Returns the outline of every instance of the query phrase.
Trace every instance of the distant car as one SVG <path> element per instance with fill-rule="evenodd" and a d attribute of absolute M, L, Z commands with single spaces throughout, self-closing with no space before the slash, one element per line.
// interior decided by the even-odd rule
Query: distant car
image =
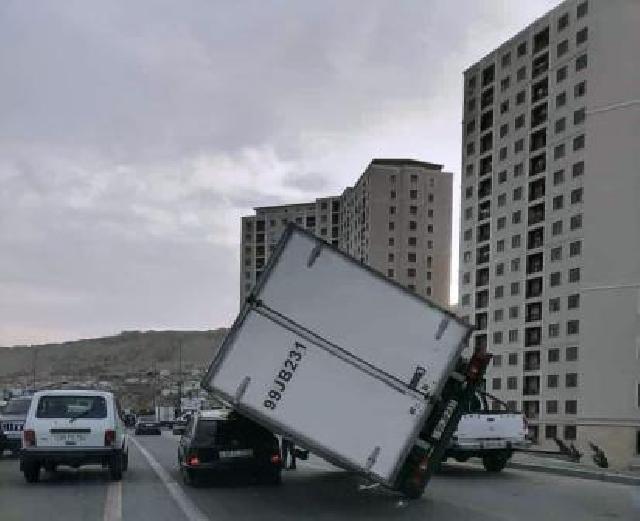
<path fill-rule="evenodd" d="M 185 484 L 193 484 L 206 475 L 228 475 L 254 477 L 264 483 L 279 484 L 281 480 L 281 458 L 278 440 L 273 434 L 263 427 L 233 411 L 219 409 L 208 411 L 200 411 L 191 418 L 180 441 L 178 451 L 178 462 Z"/>
<path fill-rule="evenodd" d="M 21 447 L 22 439 L 22 434 L 27 415 L 32 399 L 31 397 L 11 399 L 2 409 L 0 413 L 0 457 L 5 450 L 10 450 L 12 454 L 17 455 Z"/>
<path fill-rule="evenodd" d="M 128 465 L 128 449 L 126 431 L 116 399 L 111 392 L 92 390 L 65 390 L 40 391 L 35 393 L 28 412 L 23 433 L 23 443 L 20 455 L 20 468 L 28 483 L 38 482 L 41 468 L 51 472 L 55 471 L 58 465 L 68 465 L 75 468 L 89 464 L 99 464 L 109 469 L 110 477 L 114 480 L 120 480 Z"/>
<path fill-rule="evenodd" d="M 188 421 L 187 419 L 179 418 L 174 421 L 172 427 L 172 434 L 177 435 L 183 435 L 185 432 Z"/>
<path fill-rule="evenodd" d="M 135 435 L 161 435 L 161 427 L 160 423 L 156 421 L 155 417 L 147 417 L 143 416 L 139 417 L 135 425 Z"/>

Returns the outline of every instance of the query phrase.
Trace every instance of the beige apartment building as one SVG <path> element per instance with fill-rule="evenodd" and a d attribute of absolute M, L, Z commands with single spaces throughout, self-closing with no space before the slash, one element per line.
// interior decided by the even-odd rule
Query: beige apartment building
<path fill-rule="evenodd" d="M 474 347 L 486 347 L 495 355 L 487 376 L 487 390 L 527 415 L 532 433 L 545 448 L 556 448 L 553 437 L 574 444 L 585 453 L 582 461 L 591 462 L 590 441 L 603 449 L 612 466 L 626 467 L 640 463 L 640 69 L 640 3 L 636 0 L 567 0 L 470 67 L 464 74 L 459 312 L 479 327 L 472 340 Z"/>
<path fill-rule="evenodd" d="M 255 208 L 255 215 L 242 218 L 240 293 L 242 303 L 260 275 L 280 236 L 290 221 L 299 225 L 411 290 L 444 306 L 449 307 L 450 279 L 452 193 L 452 174 L 442 171 L 442 165 L 407 159 L 374 159 L 352 187 L 347 187 L 340 196 L 323 197 L 307 203 Z"/>

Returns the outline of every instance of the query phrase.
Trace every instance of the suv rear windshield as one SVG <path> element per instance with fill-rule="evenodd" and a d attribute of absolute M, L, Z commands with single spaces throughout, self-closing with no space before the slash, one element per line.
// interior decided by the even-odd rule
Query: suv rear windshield
<path fill-rule="evenodd" d="M 101 396 L 61 395 L 52 395 L 50 396 L 44 396 L 39 399 L 36 414 L 36 418 L 75 418 L 73 417 L 95 419 L 106 418 L 107 414 L 106 400 Z"/>
<path fill-rule="evenodd" d="M 196 427 L 194 439 L 195 444 L 209 445 L 218 444 L 223 445 L 233 440 L 237 441 L 239 445 L 250 447 L 267 443 L 271 441 L 272 436 L 270 432 L 262 427 L 244 418 L 235 417 L 226 420 L 200 419 Z"/>
<path fill-rule="evenodd" d="M 26 415 L 28 411 L 31 401 L 31 399 L 16 399 L 14 400 L 10 400 L 4 408 L 3 413 L 7 415 Z"/>

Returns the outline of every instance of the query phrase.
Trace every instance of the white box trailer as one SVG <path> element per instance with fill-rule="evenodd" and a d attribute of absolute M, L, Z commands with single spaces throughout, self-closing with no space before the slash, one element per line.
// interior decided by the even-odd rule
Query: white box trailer
<path fill-rule="evenodd" d="M 471 331 L 470 326 L 447 311 L 413 293 L 296 226 L 290 224 L 203 379 L 203 386 L 244 414 L 274 431 L 292 438 L 295 443 L 344 468 L 362 473 L 378 482 L 416 497 L 421 494 L 431 472 L 427 460 L 440 457 L 459 417 L 460 405 L 474 389 L 486 365 L 486 356 L 478 356 L 469 367 L 471 378 L 459 373 L 460 357 Z"/>

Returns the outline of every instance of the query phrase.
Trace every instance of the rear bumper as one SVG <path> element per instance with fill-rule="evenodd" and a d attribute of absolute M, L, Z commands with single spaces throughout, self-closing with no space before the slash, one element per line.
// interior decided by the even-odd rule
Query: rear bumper
<path fill-rule="evenodd" d="M 119 448 L 97 447 L 78 448 L 76 447 L 71 448 L 53 447 L 34 447 L 26 449 L 22 449 L 20 453 L 21 470 L 23 463 L 28 462 L 51 463 L 60 464 L 100 464 L 107 463 L 114 456 L 120 455 L 124 452 Z"/>
<path fill-rule="evenodd" d="M 243 473 L 278 472 L 281 468 L 280 464 L 274 464 L 266 461 L 252 460 L 236 460 L 230 459 L 228 460 L 216 460 L 211 462 L 201 463 L 197 465 L 190 465 L 182 464 L 181 467 L 189 470 L 195 472 L 226 473 Z"/>
<path fill-rule="evenodd" d="M 460 440 L 452 441 L 448 449 L 448 450 L 461 452 L 466 451 L 473 451 L 514 450 L 528 449 L 530 445 L 530 442 L 526 440 L 511 440 L 507 439 L 503 440 L 498 439 L 494 440 L 488 439 L 490 440 Z"/>

